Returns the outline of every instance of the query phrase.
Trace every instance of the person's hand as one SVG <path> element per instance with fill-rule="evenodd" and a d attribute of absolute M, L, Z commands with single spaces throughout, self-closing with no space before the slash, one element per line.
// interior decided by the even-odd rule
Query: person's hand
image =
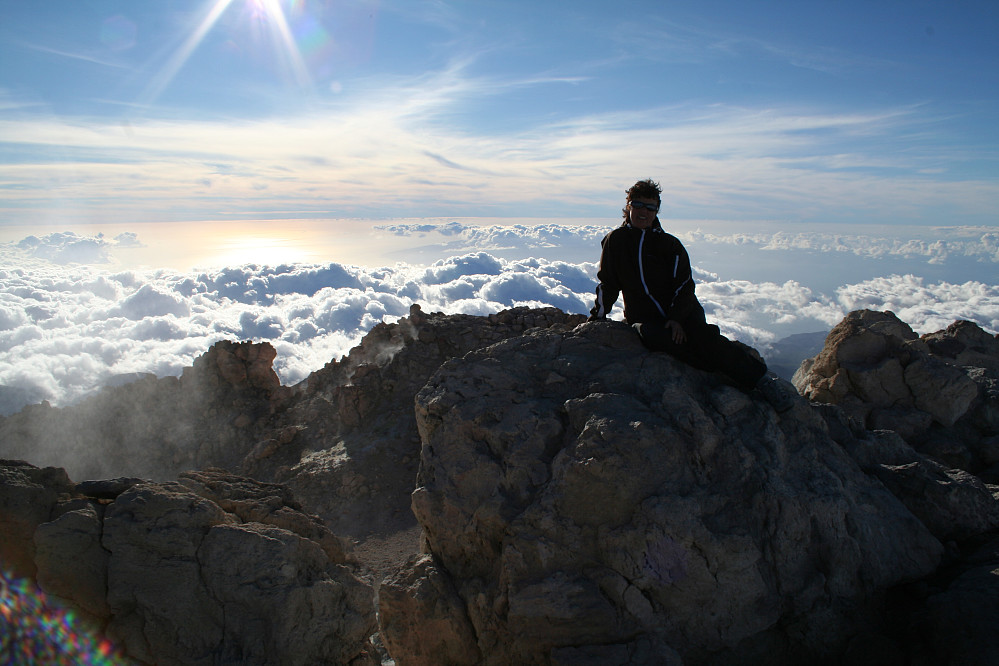
<path fill-rule="evenodd" d="M 666 322 L 666 326 L 670 331 L 673 342 L 677 344 L 683 344 L 686 340 L 686 335 L 684 330 L 680 323 L 674 320 L 670 320 Z"/>

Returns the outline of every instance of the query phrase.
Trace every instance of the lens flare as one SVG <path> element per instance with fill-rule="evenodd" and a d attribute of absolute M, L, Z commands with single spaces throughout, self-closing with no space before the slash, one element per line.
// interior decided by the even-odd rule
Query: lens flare
<path fill-rule="evenodd" d="M 9 577 L 5 572 L 0 572 L 0 664 L 16 666 L 41 664 L 55 666 L 71 665 L 94 666 L 123 666 L 129 662 L 117 652 L 109 641 L 95 637 L 83 628 L 73 612 L 59 606 L 28 580 Z"/>

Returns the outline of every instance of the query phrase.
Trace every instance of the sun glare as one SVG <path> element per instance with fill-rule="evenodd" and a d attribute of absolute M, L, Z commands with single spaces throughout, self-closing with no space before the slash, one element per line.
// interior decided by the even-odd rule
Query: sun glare
<path fill-rule="evenodd" d="M 180 47 L 172 53 L 166 63 L 154 77 L 146 91 L 144 102 L 151 103 L 165 90 L 225 10 L 233 0 L 214 0 L 207 8 L 205 14 L 191 34 L 186 37 Z"/>
<path fill-rule="evenodd" d="M 309 74 L 288 23 L 287 18 L 279 0 L 248 0 L 262 7 L 267 18 L 269 27 L 276 33 L 283 48 L 279 53 L 287 60 L 297 82 L 300 86 L 307 87 L 311 85 Z"/>
<path fill-rule="evenodd" d="M 173 51 L 163 66 L 153 77 L 143 96 L 142 103 L 149 104 L 156 100 L 171 83 L 222 16 L 236 0 L 212 0 L 203 6 L 201 18 L 175 51 Z M 311 87 L 311 78 L 288 21 L 280 0 L 243 0 L 242 8 L 260 18 L 278 46 L 277 56 L 283 60 L 292 73 L 296 84 L 303 87 Z M 293 6 L 300 7 L 302 3 L 293 1 Z"/>

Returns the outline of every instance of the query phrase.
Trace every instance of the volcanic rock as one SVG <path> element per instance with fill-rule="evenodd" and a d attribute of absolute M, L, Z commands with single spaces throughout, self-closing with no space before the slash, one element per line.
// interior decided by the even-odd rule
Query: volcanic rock
<path fill-rule="evenodd" d="M 143 663 L 378 664 L 369 638 L 376 629 L 372 589 L 358 578 L 357 564 L 348 557 L 343 543 L 314 516 L 303 512 L 286 487 L 261 483 L 215 470 L 185 473 L 175 482 L 137 482 L 112 500 L 97 500 L 73 493 L 66 477 L 22 463 L 3 461 L 0 512 L 4 527 L 18 526 L 17 541 L 4 539 L 4 562 L 32 563 L 32 576 L 46 593 L 76 609 L 86 623 L 107 636 L 130 657 Z M 19 536 L 31 528 L 33 543 Z"/>
<path fill-rule="evenodd" d="M 256 479 L 282 483 L 339 535 L 361 538 L 416 526 L 408 505 L 419 463 L 420 442 L 413 411 L 413 396 L 444 361 L 535 328 L 571 328 L 586 318 L 551 308 L 514 308 L 487 316 L 428 314 L 413 304 L 408 318 L 376 325 L 346 357 L 326 365 L 295 387 L 282 387 L 272 367 L 276 352 L 269 343 L 219 341 L 178 378 L 146 378 L 123 387 L 108 388 L 81 403 L 60 409 L 38 404 L 0 421 L 0 457 L 61 466 L 75 478 L 105 479 L 137 477 L 168 481 L 186 470 L 216 467 Z M 122 491 L 110 481 L 98 481 L 106 494 Z"/>
<path fill-rule="evenodd" d="M 12 575 L 20 577 L 34 577 L 36 573 L 34 535 L 38 525 L 52 520 L 56 504 L 66 500 L 73 493 L 73 484 L 64 469 L 51 467 L 39 468 L 24 462 L 0 460 L 0 562 L 0 566 Z"/>
<path fill-rule="evenodd" d="M 0 561 L 17 576 L 30 577 L 145 662 L 174 663 L 371 663 L 375 650 L 366 638 L 374 630 L 371 582 L 386 576 L 377 594 L 383 644 L 397 664 L 845 664 L 991 663 L 999 607 L 996 481 L 999 462 L 999 364 L 995 337 L 964 321 L 921 339 L 891 313 L 851 312 L 797 377 L 807 396 L 779 415 L 759 396 L 736 391 L 725 379 L 645 350 L 621 322 L 588 323 L 554 309 L 517 308 L 486 317 L 425 313 L 414 305 L 408 318 L 375 327 L 353 351 L 293 387 L 282 387 L 272 369 L 273 351 L 267 344 L 219 342 L 178 378 L 145 378 L 63 409 L 39 404 L 0 422 L 0 454 L 71 469 L 6 461 L 0 468 Z"/>
<path fill-rule="evenodd" d="M 940 542 L 884 485 L 867 474 L 832 437 L 825 418 L 803 400 L 780 416 L 760 397 L 741 393 L 719 376 L 693 370 L 667 355 L 646 353 L 628 326 L 612 322 L 585 324 L 570 332 L 535 331 L 447 362 L 417 395 L 416 412 L 423 444 L 420 471 L 412 502 L 431 559 L 413 559 L 382 583 L 380 618 L 383 640 L 401 665 L 431 663 L 440 654 L 463 655 L 453 663 L 472 663 L 477 650 L 483 664 L 597 663 L 612 654 L 623 663 L 729 664 L 830 662 L 877 616 L 885 589 L 933 573 L 944 551 Z"/>
<path fill-rule="evenodd" d="M 999 480 L 999 339 L 970 322 L 957 322 L 943 331 L 919 337 L 891 312 L 853 311 L 829 333 L 824 348 L 816 357 L 804 361 L 792 380 L 800 393 L 815 402 L 836 404 L 868 430 L 894 430 L 916 449 L 936 459 L 948 467 L 966 470 L 992 482 Z"/>
<path fill-rule="evenodd" d="M 326 520 L 336 534 L 361 538 L 392 532 L 416 525 L 409 508 L 409 496 L 414 486 L 419 463 L 420 441 L 413 408 L 414 396 L 432 374 L 447 360 L 534 329 L 568 330 L 586 319 L 580 315 L 568 315 L 555 308 L 515 308 L 487 316 L 427 314 L 414 304 L 409 315 L 393 324 L 377 324 L 347 356 L 311 374 L 298 388 L 294 404 L 272 421 L 271 437 L 247 455 L 238 471 L 255 478 L 277 481 L 292 488 L 299 499 Z"/>

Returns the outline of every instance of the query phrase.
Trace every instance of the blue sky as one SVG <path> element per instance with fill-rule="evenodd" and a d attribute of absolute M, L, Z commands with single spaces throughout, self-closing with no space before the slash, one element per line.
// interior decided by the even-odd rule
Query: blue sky
<path fill-rule="evenodd" d="M 617 218 L 624 189 L 639 178 L 654 177 L 664 184 L 665 217 L 693 220 L 996 226 L 999 203 L 999 7 L 994 2 L 873 0 L 588 2 L 502 2 L 275 0 L 51 0 L 44 2 L 0 1 L 0 225 L 235 219 L 461 217 Z"/>

